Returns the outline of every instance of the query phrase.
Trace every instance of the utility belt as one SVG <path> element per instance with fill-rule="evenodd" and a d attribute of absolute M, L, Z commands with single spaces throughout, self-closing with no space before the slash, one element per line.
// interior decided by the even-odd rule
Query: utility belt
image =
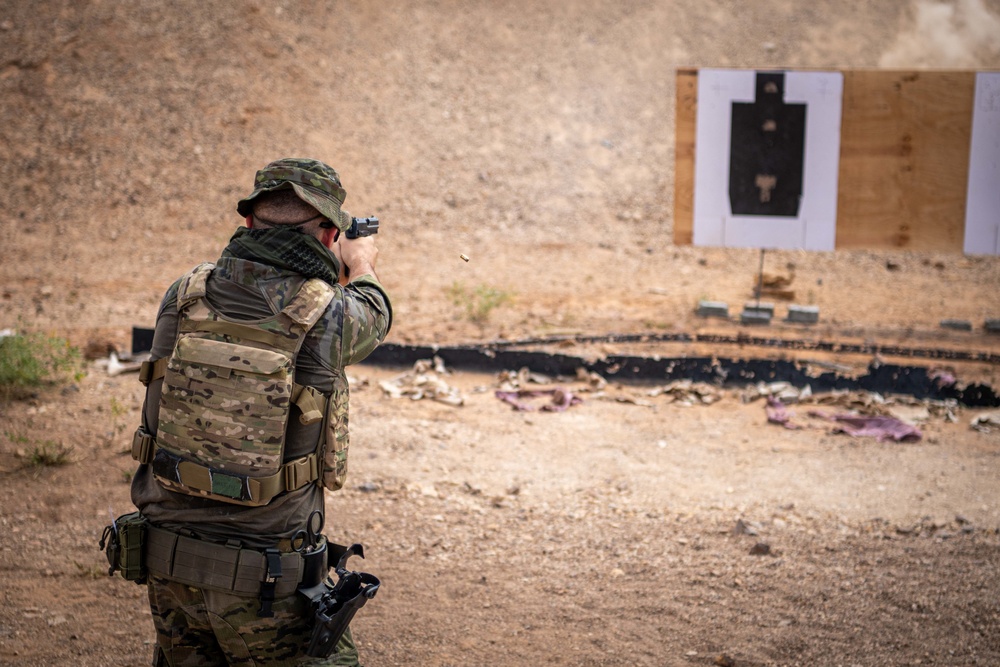
<path fill-rule="evenodd" d="M 259 550 L 214 543 L 189 537 L 149 525 L 146 549 L 146 567 L 149 574 L 192 586 L 247 596 L 257 595 L 268 582 L 274 580 L 273 596 L 281 598 L 292 594 L 301 586 L 315 586 L 327 575 L 326 539 L 313 552 L 302 554 L 292 551 L 283 553 L 277 548 Z"/>
<path fill-rule="evenodd" d="M 335 562 L 348 548 L 337 545 L 329 545 L 324 536 L 310 551 L 281 550 L 275 547 L 260 550 L 242 547 L 237 544 L 220 544 L 184 535 L 152 525 L 138 511 L 120 517 L 104 531 L 100 546 L 107 555 L 110 575 L 119 570 L 123 578 L 144 585 L 150 574 L 188 585 L 247 597 L 260 596 L 262 605 L 260 616 L 270 616 L 270 601 L 293 594 L 300 588 L 309 588 L 320 584 L 327 576 L 331 559 Z"/>
<path fill-rule="evenodd" d="M 123 579 L 145 584 L 150 574 L 188 585 L 249 597 L 259 596 L 261 606 L 257 616 L 272 617 L 272 601 L 298 592 L 309 600 L 313 616 L 313 633 L 305 653 L 312 657 L 328 657 L 335 651 L 337 643 L 358 610 L 377 593 L 380 583 L 377 577 L 368 573 L 347 571 L 346 562 L 352 556 L 365 557 L 360 543 L 347 547 L 329 543 L 323 535 L 309 532 L 310 544 L 302 542 L 297 548 L 294 537 L 284 552 L 277 547 L 262 550 L 243 548 L 236 544 L 220 544 L 187 536 L 151 525 L 138 511 L 119 517 L 105 529 L 99 544 L 109 562 L 109 576 L 120 570 Z M 339 580 L 335 584 L 327 575 L 332 566 Z"/>

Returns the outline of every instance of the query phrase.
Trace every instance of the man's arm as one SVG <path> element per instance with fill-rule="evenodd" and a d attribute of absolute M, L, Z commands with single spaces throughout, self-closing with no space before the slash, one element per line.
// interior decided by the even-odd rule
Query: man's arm
<path fill-rule="evenodd" d="M 342 365 L 348 365 L 360 362 L 372 352 L 385 338 L 391 328 L 392 320 L 392 309 L 390 300 L 385 290 L 372 272 L 353 278 L 344 289 L 344 314 L 340 353 Z"/>
<path fill-rule="evenodd" d="M 375 267 L 378 251 L 372 236 L 349 239 L 342 235 L 329 246 L 331 252 L 339 261 L 341 268 L 339 283 L 342 289 L 334 300 L 326 316 L 309 334 L 318 339 L 316 362 L 330 371 L 364 360 L 381 342 L 391 328 L 392 316 L 391 303 L 385 290 L 378 281 Z"/>

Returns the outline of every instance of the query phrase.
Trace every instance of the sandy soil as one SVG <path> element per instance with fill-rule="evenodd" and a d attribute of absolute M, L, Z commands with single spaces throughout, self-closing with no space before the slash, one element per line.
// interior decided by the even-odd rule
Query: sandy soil
<path fill-rule="evenodd" d="M 760 258 L 758 252 L 673 246 L 673 70 L 681 66 L 786 67 L 1000 67 L 997 3 L 731 2 L 548 3 L 354 2 L 112 3 L 4 3 L 0 12 L 0 248 L 0 327 L 46 331 L 127 351 L 131 326 L 151 324 L 163 289 L 181 272 L 216 255 L 238 222 L 234 209 L 257 168 L 278 156 L 308 154 L 340 169 L 352 213 L 380 215 L 380 275 L 396 300 L 392 343 L 453 344 L 572 334 L 741 332 L 740 326 L 695 318 L 696 301 L 708 297 L 737 307 L 749 298 Z M 564 412 L 517 412 L 494 396 L 500 377 L 464 371 L 441 378 L 464 396 L 463 406 L 390 397 L 381 387 L 407 369 L 354 368 L 352 470 L 348 488 L 328 499 L 334 539 L 364 541 L 370 567 L 386 585 L 355 623 L 366 665 L 987 665 L 1000 663 L 1000 488 L 996 483 L 1000 435 L 969 428 L 986 411 L 938 406 L 887 406 L 910 417 L 924 408 L 920 442 L 896 443 L 832 433 L 829 422 L 791 431 L 767 422 L 762 399 L 744 403 L 738 390 L 722 390 L 713 404 L 686 406 L 646 386 L 612 384 L 600 391 L 574 378 L 548 379 L 579 393 L 584 402 Z M 147 665 L 152 631 L 141 588 L 103 575 L 97 539 L 111 511 L 126 512 L 132 463 L 125 451 L 143 396 L 133 375 L 111 377 L 94 366 L 85 379 L 0 408 L 0 535 L 0 664 Z M 909 252 L 767 253 L 765 271 L 792 278 L 797 302 L 820 306 L 821 324 L 807 329 L 775 322 L 770 335 L 964 350 L 996 355 L 1000 340 L 981 331 L 984 319 L 1000 317 L 1000 262 L 992 258 Z M 995 363 L 952 364 L 960 380 L 998 383 Z M 42 446 L 70 451 L 63 466 L 31 466 L 29 455 Z M 505 295 L 505 302 L 475 318 L 485 289 Z M 551 351 L 597 355 L 623 352 L 611 344 Z M 686 346 L 662 345 L 640 353 L 667 356 L 692 353 Z M 972 333 L 940 329 L 945 317 L 971 321 Z M 823 362 L 863 368 L 871 358 L 834 358 Z M 777 352 L 746 347 L 725 353 L 778 357 Z"/>

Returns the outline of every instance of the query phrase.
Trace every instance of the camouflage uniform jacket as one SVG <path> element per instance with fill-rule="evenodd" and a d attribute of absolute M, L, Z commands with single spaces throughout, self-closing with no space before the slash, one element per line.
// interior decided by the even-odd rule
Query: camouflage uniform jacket
<path fill-rule="evenodd" d="M 132 501 L 153 524 L 222 542 L 235 538 L 252 549 L 272 546 L 304 526 L 311 510 L 323 508 L 323 488 L 314 483 L 277 497 L 265 507 L 244 507 L 168 491 L 154 478 L 149 465 L 140 465 L 132 482 Z M 344 367 L 362 360 L 385 338 L 391 324 L 391 306 L 384 288 L 371 276 L 364 276 L 345 286 L 335 285 L 335 297 L 320 320 L 310 331 L 296 360 L 296 383 L 318 388 L 346 411 L 348 388 Z M 223 255 L 207 283 L 207 299 L 215 310 L 230 320 L 246 320 L 266 318 L 280 311 L 304 284 L 306 278 L 289 270 Z M 153 360 L 171 355 L 178 335 L 177 281 L 166 292 L 158 313 L 152 351 Z M 320 423 L 304 426 L 293 418 L 287 431 L 285 461 L 300 457 L 315 450 L 322 431 Z M 156 433 L 162 380 L 155 380 L 148 387 L 141 420 L 147 432 Z M 336 536 L 337 524 L 328 517 L 326 524 L 328 533 Z"/>

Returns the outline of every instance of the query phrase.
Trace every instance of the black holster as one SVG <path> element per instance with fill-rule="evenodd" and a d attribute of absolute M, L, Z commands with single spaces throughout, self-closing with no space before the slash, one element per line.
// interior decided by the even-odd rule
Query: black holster
<path fill-rule="evenodd" d="M 313 631 L 306 652 L 307 656 L 326 658 L 333 654 L 337 645 L 357 611 L 370 599 L 374 597 L 380 585 L 379 579 L 369 573 L 348 571 L 346 567 L 347 560 L 354 555 L 364 558 L 362 545 L 354 544 L 342 553 L 335 569 L 338 580 L 334 585 L 329 578 L 310 588 L 300 588 L 299 592 L 311 601 L 314 620 Z"/>

